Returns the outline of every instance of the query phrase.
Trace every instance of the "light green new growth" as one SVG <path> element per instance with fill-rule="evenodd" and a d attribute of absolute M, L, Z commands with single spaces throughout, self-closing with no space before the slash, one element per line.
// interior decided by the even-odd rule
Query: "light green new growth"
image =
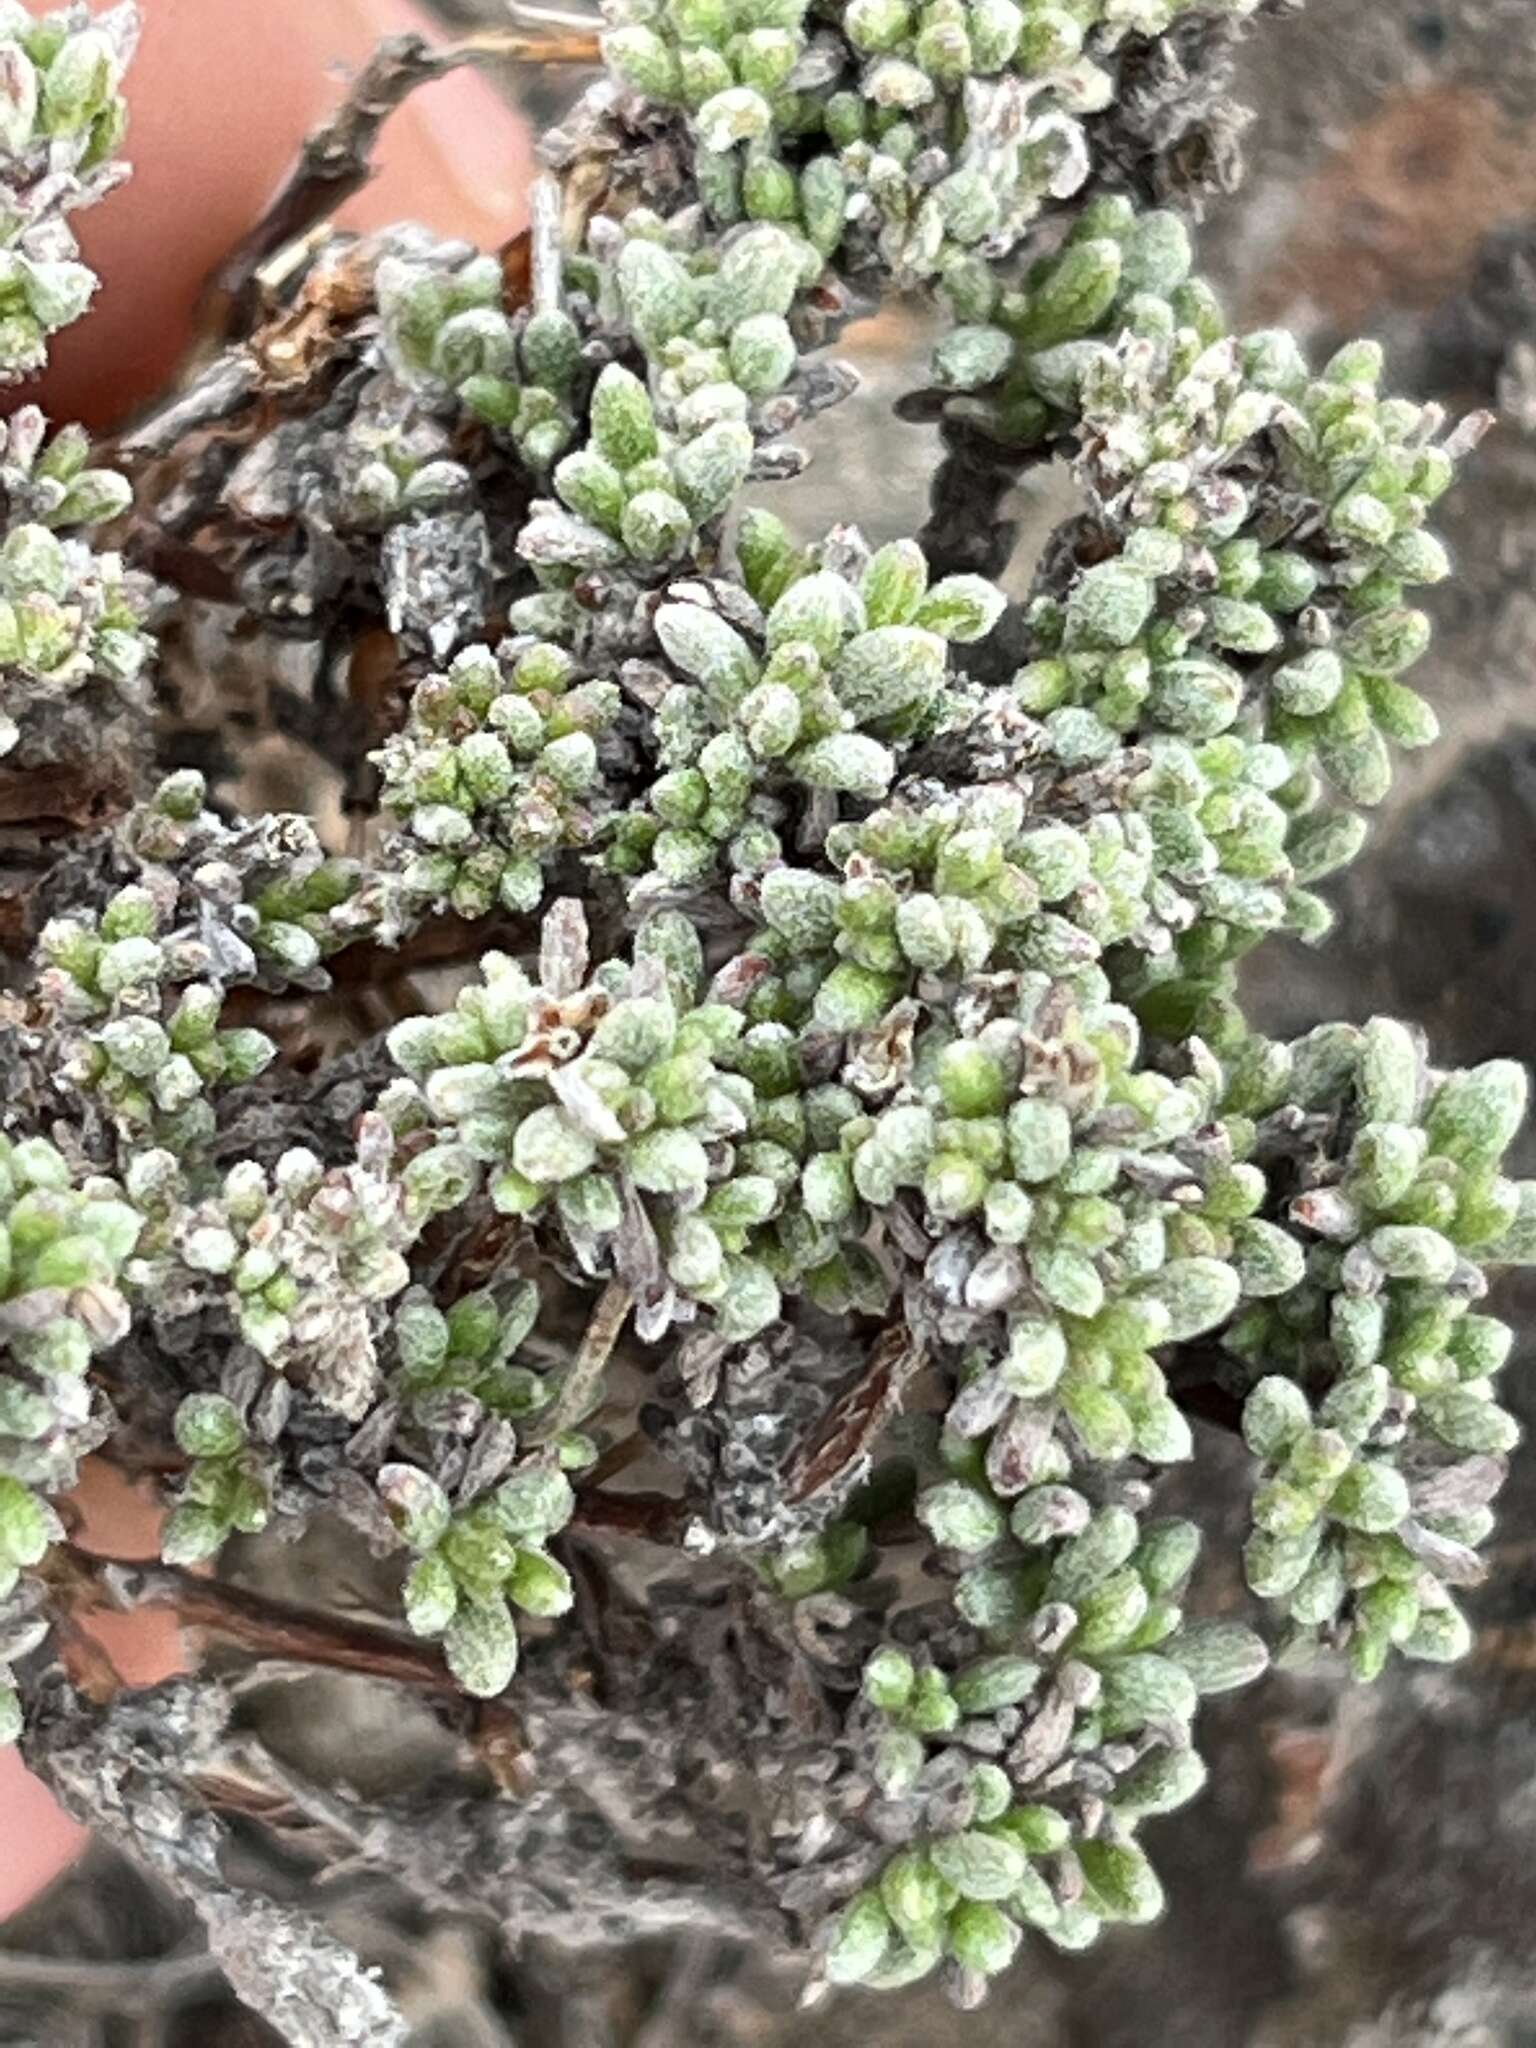
<path fill-rule="evenodd" d="M 86 313 L 97 278 L 80 259 L 69 216 L 110 191 L 125 173 L 112 159 L 127 123 L 121 76 L 138 38 L 138 11 L 128 3 L 95 15 L 82 3 L 36 17 L 16 0 L 0 5 L 0 385 L 32 378 L 46 365 L 48 340 Z M 100 681 L 142 714 L 150 700 L 145 673 L 154 648 L 143 627 L 151 589 L 145 576 L 126 571 L 118 554 L 94 550 L 85 534 L 126 510 L 132 491 L 117 473 L 89 466 L 89 441 L 79 427 L 66 428 L 45 445 L 46 421 L 34 405 L 15 410 L 0 434 L 0 757 L 14 751 L 34 710 Z"/>

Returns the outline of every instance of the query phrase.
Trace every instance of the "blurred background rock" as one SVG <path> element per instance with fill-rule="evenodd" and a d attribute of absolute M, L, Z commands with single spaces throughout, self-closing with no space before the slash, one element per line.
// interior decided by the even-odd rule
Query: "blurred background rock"
<path fill-rule="evenodd" d="M 956 2048 L 1536 2048 L 1536 1453 L 1516 1457 L 1472 1659 L 1447 1671 L 1396 1666 L 1369 1692 L 1285 1677 L 1205 1710 L 1211 1790 L 1157 1830 L 1171 1909 L 1156 1928 L 1119 1932 L 1080 1958 L 1033 1948 L 984 2011 L 961 2018 L 928 1991 L 795 2011 L 795 1973 L 703 1937 L 588 1961 L 551 1951 L 508 1957 L 481 1928 L 422 1918 L 371 1878 L 332 1887 L 337 1930 L 385 1969 L 428 2048 Z M 1536 1062 L 1536 110 L 1536 9 L 1526 0 L 1316 0 L 1309 15 L 1265 25 L 1244 48 L 1237 96 L 1255 107 L 1246 184 L 1203 227 L 1203 263 L 1244 322 L 1290 324 L 1322 350 L 1360 330 L 1384 339 L 1396 383 L 1457 409 L 1494 404 L 1502 416 L 1447 510 L 1457 577 L 1437 590 L 1438 632 L 1422 677 L 1446 737 L 1399 778 L 1370 848 L 1338 888 L 1340 926 L 1319 952 L 1272 940 L 1248 984 L 1263 1023 L 1279 1032 L 1386 1008 L 1418 1017 L 1447 1065 L 1503 1052 Z M 99 1850 L 0 1932 L 0 2042 L 36 2048 L 253 2048 L 275 2039 L 224 1995 L 170 1904 L 118 1858 Z M 888 413 L 925 341 L 917 318 L 897 309 L 850 337 L 865 389 L 817 430 L 815 465 L 778 506 L 808 529 L 852 518 L 879 540 L 919 524 L 934 442 Z M 434 1733 L 357 1684 L 275 1688 L 263 1738 L 317 1775 L 358 1768 L 415 1781 L 432 1768 Z M 1525 1338 L 1526 1394 L 1517 1357 L 1511 1399 L 1536 1439 L 1536 1281 L 1503 1299 Z M 1032 547 L 1072 500 L 1065 476 L 1046 476 L 1018 508 L 1026 532 L 1014 574 L 1026 582 Z M 346 1601 L 349 1558 L 288 1555 L 308 1595 Z M 496 0 L 431 0 L 446 28 L 461 31 L 498 20 Z M 279 1897 L 307 1889 L 303 1857 L 266 1850 L 264 1881 Z M 1226 1499 L 1202 1501 L 1203 1519 L 1238 1526 L 1237 1455 L 1228 1455 Z M 558 109 L 543 85 L 523 103 L 537 125 Z"/>

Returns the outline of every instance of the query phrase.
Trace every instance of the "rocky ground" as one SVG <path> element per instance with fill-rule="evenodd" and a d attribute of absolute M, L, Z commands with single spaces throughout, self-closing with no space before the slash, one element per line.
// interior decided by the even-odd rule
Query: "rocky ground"
<path fill-rule="evenodd" d="M 1212 1791 L 1158 1829 L 1157 1858 L 1174 1905 L 1161 1925 L 1108 1940 L 1084 1958 L 1034 1952 L 985 2012 L 961 2020 L 926 1992 L 795 2013 L 792 1982 L 759 1960 L 703 1942 L 633 1954 L 620 1969 L 532 1959 L 513 1976 L 467 1930 L 383 1927 L 366 1894 L 342 1897 L 343 1930 L 400 1975 L 425 2048 L 822 2048 L 1284 2048 L 1536 2048 L 1536 1457 L 1516 1462 L 1475 1657 L 1451 1672 L 1394 1672 L 1370 1692 L 1287 1678 L 1217 1705 L 1205 1727 Z M 1250 986 L 1273 1029 L 1389 1008 L 1421 1019 L 1447 1064 L 1505 1052 L 1536 1062 L 1536 124 L 1536 15 L 1529 0 L 1315 0 L 1308 16 L 1266 25 L 1244 51 L 1243 93 L 1256 107 L 1248 185 L 1205 228 L 1206 261 L 1246 319 L 1290 323 L 1322 344 L 1363 328 L 1388 342 L 1396 380 L 1458 406 L 1498 404 L 1503 415 L 1448 513 L 1459 577 L 1439 594 L 1440 634 L 1420 676 L 1446 726 L 1444 742 L 1396 791 L 1369 850 L 1339 889 L 1340 930 L 1321 952 L 1273 944 Z M 833 517 L 862 519 L 879 538 L 919 523 L 930 452 L 927 433 L 882 418 L 920 336 L 889 318 L 857 338 L 869 386 L 842 414 L 792 508 L 811 528 Z M 165 1948 L 171 1913 L 118 1863 L 102 1855 L 0 1936 L 16 1948 L 108 1956 L 126 1928 L 139 1955 Z M 31 2015 L 9 2034 L 0 1968 L 0 2038 L 51 2048 L 239 2048 L 271 2038 L 206 1986 L 191 1985 L 171 2026 L 143 2032 L 121 1987 L 104 1995 L 122 2021 Z M 1067 486 L 1049 478 L 1023 512 L 1032 531 L 1056 514 Z M 1536 1434 L 1536 1397 L 1515 1363 L 1509 1391 Z M 1536 1333 L 1536 1283 L 1504 1305 Z M 444 15 L 464 22 L 485 0 L 439 0 Z M 350 1709 L 333 1695 L 312 1725 Z"/>

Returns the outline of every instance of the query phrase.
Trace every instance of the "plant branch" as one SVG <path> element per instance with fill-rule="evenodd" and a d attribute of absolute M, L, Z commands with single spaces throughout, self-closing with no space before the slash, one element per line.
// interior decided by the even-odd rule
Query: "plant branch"
<path fill-rule="evenodd" d="M 206 1952 L 176 1953 L 152 1958 L 111 1961 L 37 1955 L 0 1950 L 0 1997 L 35 1996 L 67 2004 L 74 2010 L 125 2016 L 185 1995 L 219 1978 L 220 1969 L 216 1959 Z"/>
<path fill-rule="evenodd" d="M 548 1442 L 579 1423 L 590 1410 L 609 1359 L 633 1304 L 633 1295 L 625 1283 L 617 1279 L 609 1281 L 597 1301 L 554 1404 L 535 1431 L 538 1440 Z"/>
<path fill-rule="evenodd" d="M 664 1546 L 676 1545 L 695 1510 L 686 1499 L 653 1492 L 623 1494 L 588 1491 L 579 1494 L 573 1520 L 581 1527 L 629 1535 Z"/>
<path fill-rule="evenodd" d="M 296 165 L 264 215 L 232 251 L 213 278 L 213 290 L 224 311 L 218 325 L 226 335 L 240 329 L 249 314 L 262 269 L 282 251 L 328 218 L 374 176 L 372 153 L 385 121 L 415 90 L 469 64 L 488 61 L 570 64 L 595 64 L 600 54 L 595 30 L 541 31 L 489 31 L 448 46 L 436 46 L 419 33 L 400 34 L 382 42 L 335 113 L 307 136 Z"/>
<path fill-rule="evenodd" d="M 69 1612 L 104 1603 L 123 1613 L 145 1608 L 169 1608 L 183 1626 L 265 1657 L 358 1673 L 460 1698 L 459 1688 L 434 1647 L 378 1625 L 351 1620 L 267 1596 L 224 1580 L 200 1576 L 176 1566 L 102 1556 L 65 1544 L 52 1552 L 43 1573 Z"/>

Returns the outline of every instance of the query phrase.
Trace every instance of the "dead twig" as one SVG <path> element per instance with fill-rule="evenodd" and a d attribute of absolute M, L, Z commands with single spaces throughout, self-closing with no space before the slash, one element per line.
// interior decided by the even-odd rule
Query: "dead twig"
<path fill-rule="evenodd" d="M 579 1495 L 573 1519 L 581 1527 L 620 1533 L 665 1546 L 676 1545 L 696 1510 L 684 1499 L 652 1492 L 625 1494 L 586 1491 Z"/>
<path fill-rule="evenodd" d="M 174 1612 L 182 1626 L 265 1658 L 358 1673 L 461 1699 L 462 1694 L 435 1647 L 377 1625 L 355 1621 L 266 1596 L 228 1581 L 199 1576 L 175 1566 L 100 1556 L 73 1545 L 62 1545 L 50 1555 L 45 1573 L 67 1613 L 105 1604 L 121 1612 L 160 1607 Z"/>
<path fill-rule="evenodd" d="M 599 1487 L 649 1454 L 653 1448 L 649 1438 L 641 1431 L 636 1429 L 610 1446 L 585 1476 L 590 1486 Z"/>
<path fill-rule="evenodd" d="M 0 1997 L 35 1996 L 78 2013 L 103 2013 L 124 2018 L 184 1997 L 220 1979 L 219 1965 L 208 1952 L 176 1953 L 152 1958 L 112 1961 L 38 1955 L 0 1950 Z"/>
<path fill-rule="evenodd" d="M 469 64 L 496 60 L 538 64 L 592 64 L 600 57 L 595 29 L 554 29 L 490 31 L 441 47 L 417 33 L 400 34 L 382 42 L 335 113 L 305 139 L 298 162 L 264 215 L 230 253 L 212 280 L 213 299 L 222 312 L 213 325 L 225 337 L 243 331 L 251 316 L 261 272 L 284 250 L 330 217 L 374 176 L 372 154 L 385 121 L 415 90 Z"/>
<path fill-rule="evenodd" d="M 898 1410 L 903 1393 L 924 1362 L 924 1350 L 903 1323 L 881 1331 L 858 1378 L 833 1403 L 809 1439 L 798 1447 L 785 1475 L 785 1497 L 796 1506 L 841 1481 L 863 1459 L 891 1416 Z"/>
<path fill-rule="evenodd" d="M 607 1363 L 633 1305 L 633 1295 L 626 1284 L 616 1279 L 609 1282 L 598 1299 L 570 1367 L 563 1380 L 557 1398 L 537 1430 L 538 1439 L 547 1443 L 578 1424 L 585 1416 L 600 1385 Z"/>
<path fill-rule="evenodd" d="M 670 2044 L 685 2038 L 690 2018 L 696 2013 L 700 1999 L 719 1963 L 721 1943 L 706 1934 L 685 1935 L 676 1947 L 667 1976 L 658 1991 L 655 2000 L 631 2040 L 630 2048 L 670 2048 Z"/>

